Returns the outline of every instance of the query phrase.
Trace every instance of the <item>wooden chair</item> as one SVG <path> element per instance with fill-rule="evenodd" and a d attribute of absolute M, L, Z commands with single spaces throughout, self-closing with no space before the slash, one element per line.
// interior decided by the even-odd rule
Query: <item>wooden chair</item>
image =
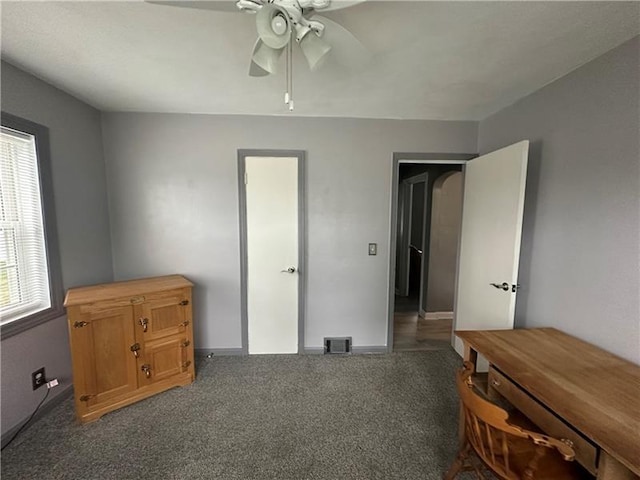
<path fill-rule="evenodd" d="M 505 410 L 479 395 L 471 379 L 473 364 L 466 362 L 456 376 L 457 385 L 464 413 L 465 431 L 465 439 L 456 459 L 444 477 L 445 480 L 453 480 L 460 471 L 474 471 L 479 479 L 486 479 L 481 470 L 484 464 L 501 479 L 510 480 L 527 480 L 540 479 L 544 480 L 577 479 L 586 478 L 580 469 L 573 461 L 575 453 L 570 444 L 527 429 L 517 425 Z"/>

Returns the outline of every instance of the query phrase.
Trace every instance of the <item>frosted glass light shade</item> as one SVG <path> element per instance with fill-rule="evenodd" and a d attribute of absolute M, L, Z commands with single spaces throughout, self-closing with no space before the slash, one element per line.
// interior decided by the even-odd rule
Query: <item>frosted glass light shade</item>
<path fill-rule="evenodd" d="M 291 35 L 291 24 L 287 13 L 285 10 L 270 4 L 264 4 L 257 13 L 256 18 L 256 26 L 258 34 L 261 40 L 268 46 L 275 49 L 283 48 L 290 41 Z"/>
<path fill-rule="evenodd" d="M 331 51 L 332 47 L 313 32 L 309 32 L 300 40 L 299 44 L 308 63 L 311 70 L 314 71 L 322 65 L 326 59 L 329 52 Z"/>

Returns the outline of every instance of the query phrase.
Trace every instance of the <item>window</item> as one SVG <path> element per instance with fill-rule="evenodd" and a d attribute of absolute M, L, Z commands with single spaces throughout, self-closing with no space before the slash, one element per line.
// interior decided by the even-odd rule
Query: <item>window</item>
<path fill-rule="evenodd" d="M 55 224 L 48 152 L 48 130 L 44 127 L 2 112 L 2 124 L 0 132 L 0 313 L 1 333 L 4 338 L 56 317 L 62 315 L 60 273 L 55 232 Z"/>

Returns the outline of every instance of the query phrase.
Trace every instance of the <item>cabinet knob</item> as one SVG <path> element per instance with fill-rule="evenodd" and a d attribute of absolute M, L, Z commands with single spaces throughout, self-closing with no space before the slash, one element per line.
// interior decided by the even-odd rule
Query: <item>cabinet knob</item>
<path fill-rule="evenodd" d="M 76 321 L 73 326 L 75 327 L 73 328 L 81 328 L 88 325 L 89 323 L 85 321 Z"/>
<path fill-rule="evenodd" d="M 188 340 L 186 340 L 182 342 L 181 346 L 184 348 L 188 347 L 190 345 L 190 341 Z"/>
<path fill-rule="evenodd" d="M 143 328 L 143 332 L 147 332 L 148 328 L 148 319 L 144 317 L 141 317 L 138 321 L 138 322 Z"/>
<path fill-rule="evenodd" d="M 145 373 L 146 378 L 150 378 L 151 376 L 151 367 L 149 364 L 145 364 L 141 366 L 141 370 Z"/>
<path fill-rule="evenodd" d="M 179 305 L 184 306 L 188 305 L 189 303 L 189 301 L 187 300 L 182 300 L 179 304 Z"/>

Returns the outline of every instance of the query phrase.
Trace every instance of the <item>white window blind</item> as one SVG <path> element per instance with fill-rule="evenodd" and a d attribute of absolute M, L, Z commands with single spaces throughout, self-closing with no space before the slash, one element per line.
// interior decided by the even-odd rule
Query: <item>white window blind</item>
<path fill-rule="evenodd" d="M 0 133 L 0 321 L 3 325 L 51 307 L 49 280 L 43 222 L 42 205 L 35 137 L 3 126 Z"/>

